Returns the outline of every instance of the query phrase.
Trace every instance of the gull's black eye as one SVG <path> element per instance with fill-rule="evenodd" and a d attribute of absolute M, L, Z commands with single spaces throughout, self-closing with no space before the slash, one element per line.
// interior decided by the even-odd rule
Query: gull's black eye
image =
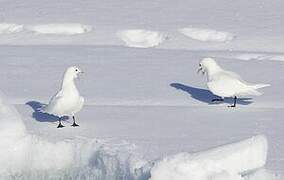
<path fill-rule="evenodd" d="M 201 66 L 201 64 L 198 65 Z"/>
<path fill-rule="evenodd" d="M 78 70 L 79 69 L 74 70 L 77 72 Z"/>

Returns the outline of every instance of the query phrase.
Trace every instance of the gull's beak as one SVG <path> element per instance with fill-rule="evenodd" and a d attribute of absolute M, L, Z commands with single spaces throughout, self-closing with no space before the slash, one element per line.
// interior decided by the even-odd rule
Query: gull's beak
<path fill-rule="evenodd" d="M 202 74 L 203 76 L 205 74 L 205 70 L 200 66 L 198 69 L 197 73 L 198 75 L 201 70 Z"/>
<path fill-rule="evenodd" d="M 82 76 L 81 75 L 85 73 L 82 71 L 81 70 L 78 74 L 78 78 L 80 81 Z"/>
<path fill-rule="evenodd" d="M 202 67 L 199 67 L 197 73 L 198 75 L 200 71 L 204 72 L 202 71 Z"/>

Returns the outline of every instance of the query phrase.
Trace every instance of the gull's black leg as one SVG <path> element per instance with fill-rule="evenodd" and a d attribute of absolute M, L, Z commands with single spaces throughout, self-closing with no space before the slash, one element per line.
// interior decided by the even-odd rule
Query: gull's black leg
<path fill-rule="evenodd" d="M 57 128 L 61 128 L 66 127 L 62 125 L 61 121 L 61 117 L 59 117 L 59 123 L 57 127 Z"/>
<path fill-rule="evenodd" d="M 230 106 L 227 107 L 236 107 L 237 97 L 235 95 L 234 100 L 234 104 Z"/>
<path fill-rule="evenodd" d="M 73 120 L 73 124 L 70 126 L 76 127 L 80 125 L 76 124 L 75 120 L 75 116 L 72 116 Z"/>

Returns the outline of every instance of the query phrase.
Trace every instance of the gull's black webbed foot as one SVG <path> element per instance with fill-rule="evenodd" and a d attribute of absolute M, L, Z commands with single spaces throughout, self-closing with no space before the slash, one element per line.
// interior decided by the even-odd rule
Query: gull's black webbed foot
<path fill-rule="evenodd" d="M 74 127 L 80 126 L 74 122 L 71 126 Z"/>
<path fill-rule="evenodd" d="M 57 128 L 61 128 L 66 127 L 62 125 L 61 122 L 60 122 L 58 126 L 57 127 Z"/>
<path fill-rule="evenodd" d="M 76 116 L 72 116 L 73 120 L 73 124 L 70 126 L 74 127 L 78 127 L 80 125 L 76 124 L 75 120 L 76 122 L 75 117 Z"/>

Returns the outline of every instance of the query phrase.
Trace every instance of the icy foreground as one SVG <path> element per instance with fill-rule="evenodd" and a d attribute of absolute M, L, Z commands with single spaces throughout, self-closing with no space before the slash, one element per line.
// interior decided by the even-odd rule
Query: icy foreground
<path fill-rule="evenodd" d="M 68 179 L 72 178 L 79 179 L 132 179 L 171 180 L 173 179 L 178 180 L 193 179 L 197 180 L 234 179 L 232 180 L 242 179 L 241 175 L 247 173 L 254 178 L 251 172 L 265 165 L 267 154 L 267 141 L 265 136 L 256 136 L 240 142 L 223 146 L 195 154 L 190 154 L 184 153 L 164 158 L 163 160 L 152 163 L 141 160 L 138 155 L 134 153 L 135 147 L 128 144 L 108 145 L 97 140 L 85 139 L 74 139 L 51 142 L 40 137 L 27 132 L 22 120 L 17 111 L 11 106 L 6 104 L 2 96 L 0 100 L 0 112 L 2 125 L 0 131 L 1 148 L 0 165 L 0 178 L 7 179 L 14 179 L 11 177 L 17 177 L 17 179 L 46 179 L 61 178 Z M 269 178 L 266 180 L 271 180 L 272 175 L 267 175 L 266 170 L 265 173 Z M 155 165 L 151 170 L 152 164 Z"/>
<path fill-rule="evenodd" d="M 193 154 L 184 153 L 165 158 L 161 161 L 155 165 L 151 171 L 151 180 L 185 180 L 189 179 L 200 180 L 215 180 L 219 179 L 236 180 L 241 180 L 243 175 L 246 173 L 262 167 L 265 165 L 267 153 L 267 139 L 263 136 L 256 136 L 246 140 L 240 142 L 218 147 L 214 149 L 199 153 Z"/>
<path fill-rule="evenodd" d="M 3 98 L 1 98 L 0 105 L 1 122 L 2 122 L 0 137 L 1 141 L 0 172 L 0 179 L 13 179 L 17 177 L 16 179 L 73 179 L 71 178 L 80 179 L 134 179 L 135 175 L 131 168 L 134 167 L 140 168 L 134 164 L 141 163 L 138 159 L 132 159 L 131 152 L 132 146 L 125 148 L 123 144 L 119 144 L 119 149 L 115 147 L 115 145 L 110 146 L 100 143 L 96 140 L 89 140 L 79 139 L 67 140 L 56 142 L 50 142 L 38 136 L 27 133 L 24 125 L 18 113 L 12 106 L 5 104 Z M 127 154 L 124 153 L 125 149 L 127 149 Z"/>

